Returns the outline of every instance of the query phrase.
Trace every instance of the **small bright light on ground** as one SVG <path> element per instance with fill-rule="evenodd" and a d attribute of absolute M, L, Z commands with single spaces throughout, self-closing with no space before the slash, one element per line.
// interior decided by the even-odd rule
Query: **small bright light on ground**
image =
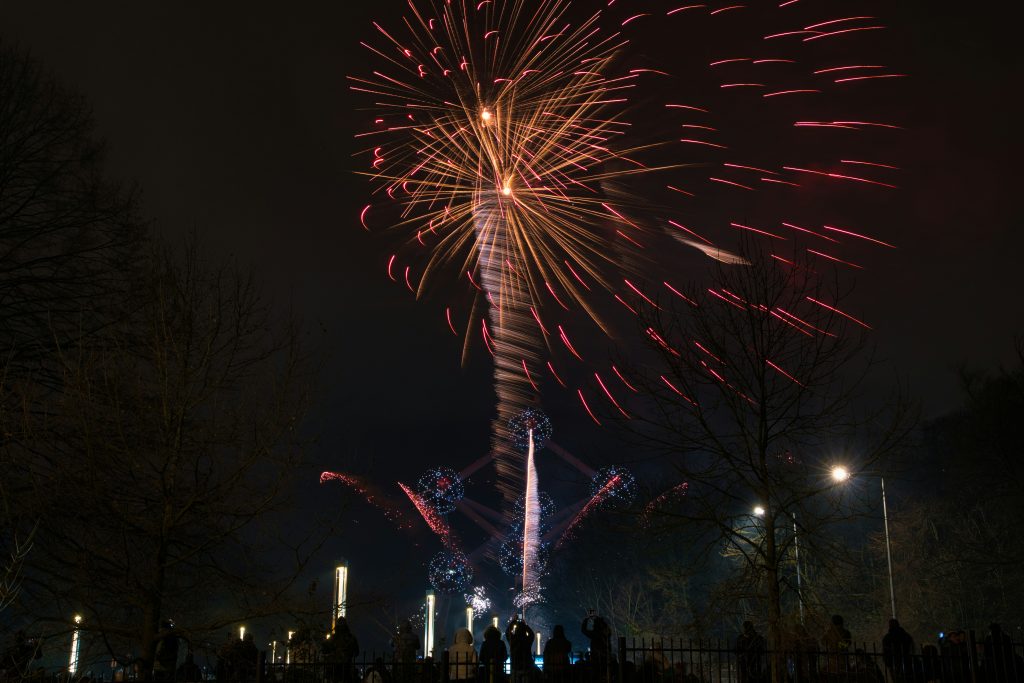
<path fill-rule="evenodd" d="M 831 471 L 831 475 L 832 479 L 836 482 L 841 482 L 845 481 L 850 478 L 850 474 L 848 470 L 844 467 L 840 466 L 835 466 Z"/>
<path fill-rule="evenodd" d="M 765 513 L 765 509 L 764 508 L 760 506 L 756 506 L 753 510 L 754 515 L 759 517 L 763 517 Z"/>

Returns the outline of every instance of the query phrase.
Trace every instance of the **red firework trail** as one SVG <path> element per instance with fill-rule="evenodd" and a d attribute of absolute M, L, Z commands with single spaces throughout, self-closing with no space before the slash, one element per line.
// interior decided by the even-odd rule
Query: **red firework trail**
<path fill-rule="evenodd" d="M 556 549 L 562 546 L 565 541 L 571 539 L 574 530 L 582 520 L 588 516 L 592 511 L 607 499 L 612 493 L 621 480 L 621 475 L 615 475 L 609 479 L 607 483 L 594 495 L 580 511 L 568 526 L 555 546 Z"/>
<path fill-rule="evenodd" d="M 402 482 L 397 482 L 399 486 L 416 508 L 428 526 L 438 537 L 446 548 L 454 552 L 461 552 L 456 539 L 451 529 L 445 520 L 428 504 L 418 495 Z"/>
<path fill-rule="evenodd" d="M 689 486 L 688 482 L 683 482 L 674 486 L 663 492 L 648 503 L 645 507 L 641 516 L 642 522 L 645 527 L 649 522 L 649 517 L 659 506 L 675 496 L 685 496 L 688 491 Z"/>
<path fill-rule="evenodd" d="M 344 484 L 360 495 L 372 506 L 382 511 L 386 518 L 401 529 L 412 529 L 412 523 L 388 500 L 374 491 L 366 484 L 354 476 L 336 472 L 326 471 L 320 474 L 320 483 L 323 484 L 329 481 L 338 481 Z"/>

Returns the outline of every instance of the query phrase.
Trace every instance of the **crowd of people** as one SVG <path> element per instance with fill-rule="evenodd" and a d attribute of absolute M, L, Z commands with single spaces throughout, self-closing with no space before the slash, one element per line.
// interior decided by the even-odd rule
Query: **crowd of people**
<path fill-rule="evenodd" d="M 606 620 L 590 611 L 580 625 L 581 645 L 575 651 L 563 625 L 555 625 L 539 654 L 534 649 L 539 642 L 535 629 L 517 614 L 503 631 L 489 624 L 478 644 L 468 628 L 456 629 L 450 645 L 423 654 L 421 641 L 408 620 L 400 625 L 392 639 L 393 657 L 388 661 L 359 662 L 360 645 L 343 617 L 326 637 L 314 636 L 307 627 L 289 635 L 287 659 L 267 668 L 250 634 L 229 639 L 217 652 L 215 676 L 218 683 L 391 683 L 695 683 L 961 683 L 1024 683 L 1024 663 L 1010 637 L 995 623 L 982 639 L 960 630 L 941 635 L 937 642 L 920 647 L 895 618 L 890 620 L 879 651 L 858 647 L 840 615 L 834 615 L 820 636 L 814 636 L 802 622 L 780 634 L 776 652 L 751 621 L 744 622 L 732 648 L 709 648 L 708 644 L 655 641 L 629 642 L 623 651 L 612 647 L 612 630 Z M 168 622 L 162 630 L 153 661 L 152 680 L 158 683 L 201 681 L 208 677 L 194 662 L 190 643 L 181 662 L 178 634 Z M 42 651 L 40 642 L 19 631 L 0 658 L 0 681 L 46 679 L 45 672 L 37 666 Z M 123 667 L 127 674 L 112 680 L 142 679 L 140 670 Z"/>
<path fill-rule="evenodd" d="M 856 647 L 851 632 L 845 627 L 842 615 L 834 615 L 819 641 L 802 623 L 782 637 L 780 656 L 774 659 L 782 666 L 784 679 L 796 683 L 1024 683 L 1024 660 L 1016 652 L 1012 641 L 999 624 L 992 624 L 983 642 L 972 645 L 966 632 L 960 630 L 941 635 L 938 644 L 925 644 L 918 650 L 912 637 L 895 618 L 889 620 L 887 632 L 883 635 L 880 663 L 876 652 L 869 652 L 863 647 Z M 736 639 L 735 654 L 739 683 L 769 683 L 772 679 L 770 668 L 772 660 L 768 653 L 764 636 L 757 632 L 752 622 L 746 621 Z"/>

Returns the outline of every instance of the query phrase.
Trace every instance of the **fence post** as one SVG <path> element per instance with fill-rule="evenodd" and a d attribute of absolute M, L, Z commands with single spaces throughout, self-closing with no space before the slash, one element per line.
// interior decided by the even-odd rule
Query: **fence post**
<path fill-rule="evenodd" d="M 618 636 L 618 662 L 617 667 L 618 683 L 624 683 L 625 662 L 626 652 L 626 640 L 625 636 Z"/>
<path fill-rule="evenodd" d="M 968 659 L 971 683 L 977 683 L 977 644 L 975 631 L 972 629 L 968 631 Z"/>
<path fill-rule="evenodd" d="M 444 649 L 441 654 L 441 679 L 442 683 L 448 683 L 449 679 L 449 669 L 450 655 L 447 649 Z"/>
<path fill-rule="evenodd" d="M 259 650 L 257 657 L 255 679 L 255 683 L 262 683 L 264 676 L 264 668 L 266 664 L 266 650 Z"/>

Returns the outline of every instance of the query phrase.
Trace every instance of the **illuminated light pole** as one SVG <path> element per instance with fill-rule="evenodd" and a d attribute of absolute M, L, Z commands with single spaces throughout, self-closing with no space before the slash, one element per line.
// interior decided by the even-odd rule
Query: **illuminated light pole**
<path fill-rule="evenodd" d="M 536 656 L 542 656 L 541 643 L 541 633 L 536 631 L 535 636 L 535 646 Z"/>
<path fill-rule="evenodd" d="M 425 618 L 424 657 L 432 656 L 434 647 L 435 617 L 436 596 L 432 590 L 426 592 L 425 609 Z"/>
<path fill-rule="evenodd" d="M 334 631 L 338 619 L 346 617 L 347 609 L 347 591 L 348 569 L 347 563 L 343 563 L 336 566 L 335 573 L 334 587 L 332 599 L 332 625 L 331 630 Z"/>
<path fill-rule="evenodd" d="M 800 537 L 797 532 L 797 513 L 793 512 L 793 555 L 794 559 L 797 563 L 797 604 L 800 605 L 800 623 L 804 624 L 804 590 L 801 579 L 800 562 Z"/>
<path fill-rule="evenodd" d="M 70 648 L 68 669 L 69 675 L 75 675 L 78 669 L 80 650 L 80 629 L 79 627 L 82 622 L 82 616 L 77 614 L 73 616 L 73 621 L 75 625 L 72 632 L 72 636 Z"/>
<path fill-rule="evenodd" d="M 802 591 L 802 574 L 799 555 L 799 542 L 798 529 L 795 513 L 791 513 L 793 524 L 794 555 L 796 567 L 796 576 L 798 605 L 801 623 L 804 623 L 804 605 Z M 758 517 L 764 517 L 765 513 L 765 509 L 761 506 L 755 506 L 753 510 L 753 514 Z"/>
<path fill-rule="evenodd" d="M 474 611 L 472 606 L 467 606 L 466 611 L 466 628 L 472 635 L 473 631 L 473 625 Z"/>
<path fill-rule="evenodd" d="M 499 617 L 495 615 L 495 616 L 492 617 L 492 624 L 495 628 L 499 628 Z"/>
<path fill-rule="evenodd" d="M 285 660 L 286 665 L 291 663 L 292 646 L 291 648 L 292 639 L 295 633 L 294 629 L 287 632 L 287 638 Z"/>
<path fill-rule="evenodd" d="M 894 588 L 892 559 L 891 554 L 891 547 L 884 477 L 880 476 L 880 483 L 883 512 L 883 520 L 885 539 L 887 562 L 888 578 L 892 616 L 893 620 L 897 618 L 896 602 Z M 842 483 L 850 479 L 851 474 L 845 467 L 837 466 L 831 470 L 832 479 L 837 483 Z"/>
<path fill-rule="evenodd" d="M 270 643 L 271 655 L 271 663 L 276 665 L 277 661 L 277 657 L 276 653 L 277 649 L 277 641 L 275 640 Z"/>

